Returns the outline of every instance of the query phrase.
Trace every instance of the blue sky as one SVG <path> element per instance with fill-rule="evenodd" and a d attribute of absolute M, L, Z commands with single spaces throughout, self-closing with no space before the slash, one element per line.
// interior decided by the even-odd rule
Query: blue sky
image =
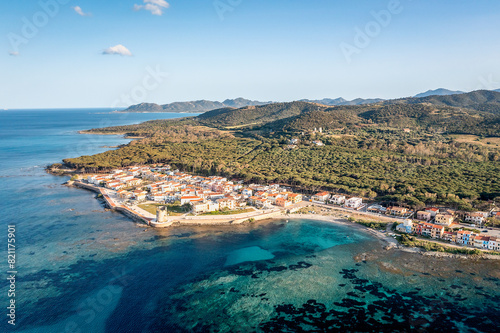
<path fill-rule="evenodd" d="M 82 0 L 0 1 L 0 108 L 118 107 L 129 103 L 151 102 L 162 103 L 201 99 L 220 100 L 239 97 L 261 100 L 290 101 L 305 98 L 398 98 L 441 87 L 455 90 L 500 89 L 500 1 L 428 0 L 351 0 L 347 1 L 323 0 L 302 1 L 288 0 L 169 0 L 167 9 L 164 0 Z M 120 49 L 133 55 L 107 54 Z M 28 29 L 29 25 L 34 25 L 36 32 Z M 52 13 L 43 7 L 56 10 Z"/>

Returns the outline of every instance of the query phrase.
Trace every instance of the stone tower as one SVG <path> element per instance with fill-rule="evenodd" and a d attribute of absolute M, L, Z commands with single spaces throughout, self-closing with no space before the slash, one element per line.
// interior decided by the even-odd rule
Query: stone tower
<path fill-rule="evenodd" d="M 161 206 L 163 207 L 158 207 L 156 214 L 156 222 L 158 223 L 162 223 L 167 222 L 168 219 L 167 208 L 166 206 Z"/>

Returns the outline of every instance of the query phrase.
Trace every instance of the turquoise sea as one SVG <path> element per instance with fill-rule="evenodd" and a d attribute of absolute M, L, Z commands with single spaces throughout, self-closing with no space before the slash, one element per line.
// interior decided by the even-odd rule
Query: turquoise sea
<path fill-rule="evenodd" d="M 77 131 L 89 128 L 136 123 L 152 119 L 182 117 L 186 114 L 116 114 L 108 110 L 28 110 L 0 111 L 1 259 L 0 305 L 3 311 L 0 331 L 35 332 L 351 332 L 497 332 L 500 325 L 500 261 L 440 258 L 384 249 L 385 244 L 360 230 L 320 221 L 299 220 L 263 222 L 238 227 L 179 227 L 163 230 L 153 230 L 105 209 L 92 192 L 61 186 L 68 178 L 48 175 L 43 170 L 45 165 L 70 157 L 101 152 L 129 141 L 118 136 L 79 135 Z M 7 233 L 7 225 L 16 225 L 16 327 L 7 324 Z"/>

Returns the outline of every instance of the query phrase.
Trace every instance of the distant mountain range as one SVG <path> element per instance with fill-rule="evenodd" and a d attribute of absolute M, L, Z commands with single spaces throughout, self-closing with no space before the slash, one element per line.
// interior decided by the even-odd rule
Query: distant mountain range
<path fill-rule="evenodd" d="M 423 93 L 418 94 L 413 97 L 418 98 L 419 98 L 431 96 L 443 96 L 447 95 L 462 94 L 466 92 L 460 91 L 454 91 L 442 88 L 438 88 L 440 89 L 433 90 L 429 90 Z"/>
<path fill-rule="evenodd" d="M 432 95 L 427 97 L 417 98 L 410 98 L 386 101 L 384 103 L 385 105 L 394 104 L 419 104 L 423 103 L 430 104 L 437 106 L 447 107 L 466 108 L 472 110 L 496 114 L 500 115 L 500 91 L 479 90 L 468 93 L 448 95 L 439 96 L 437 95 Z"/>
<path fill-rule="evenodd" d="M 178 102 L 162 105 L 151 103 L 143 103 L 131 106 L 122 112 L 161 112 L 184 113 L 182 112 L 191 113 L 202 113 L 204 112 L 228 107 L 233 108 L 240 108 L 248 106 L 253 106 L 269 104 L 273 102 L 264 102 L 254 101 L 242 98 L 237 98 L 235 99 L 227 99 L 223 102 L 203 100 L 184 102 Z"/>
<path fill-rule="evenodd" d="M 312 100 L 304 99 L 300 100 L 300 102 L 304 102 L 315 103 L 329 106 L 346 105 L 357 105 L 372 104 L 384 101 L 383 99 L 377 99 L 379 98 L 371 99 L 362 99 L 360 98 L 349 101 L 342 98 L 333 99 L 325 98 L 326 99 L 316 100 Z"/>
<path fill-rule="evenodd" d="M 207 112 L 191 120 L 206 126 L 222 128 L 245 127 L 257 128 L 261 130 L 296 132 L 310 130 L 314 128 L 335 129 L 362 125 L 377 124 L 397 128 L 433 128 L 437 131 L 445 129 L 447 133 L 454 133 L 496 136 L 500 136 L 500 92 L 481 90 L 468 93 L 442 96 L 432 95 L 427 97 L 390 100 L 379 103 L 358 105 L 341 105 L 331 106 L 301 101 L 285 103 L 276 103 L 259 106 L 246 107 L 238 109 L 226 108 Z"/>
<path fill-rule="evenodd" d="M 242 98 L 237 98 L 235 99 L 227 99 L 223 102 L 215 101 L 203 100 L 184 102 L 177 102 L 161 105 L 153 103 L 142 103 L 131 106 L 120 112 L 161 112 L 184 113 L 200 113 L 225 108 L 240 108 L 250 106 L 256 106 L 274 103 L 270 101 L 266 102 L 255 101 Z M 377 103 L 383 101 L 382 99 L 363 99 L 359 98 L 351 101 L 346 100 L 342 98 L 332 99 L 327 98 L 320 100 L 312 100 L 304 99 L 299 101 L 304 102 L 315 103 L 329 106 L 346 105 L 360 105 Z"/>
<path fill-rule="evenodd" d="M 480 104 L 489 103 L 487 99 L 476 96 L 472 92 L 468 101 L 461 97 L 450 97 L 453 96 L 461 96 L 468 93 L 440 88 L 435 90 L 431 90 L 418 94 L 413 97 L 390 100 L 386 100 L 378 98 L 368 99 L 359 98 L 349 101 L 343 98 L 335 98 L 337 99 L 326 98 L 319 100 L 302 99 L 298 102 L 314 103 L 329 106 L 349 106 L 364 105 L 382 103 L 386 104 L 403 103 L 408 103 L 410 104 L 424 102 L 440 105 L 457 106 L 465 106 L 482 111 Z M 252 106 L 260 106 L 275 103 L 270 101 L 264 102 L 239 98 L 234 99 L 227 99 L 223 102 L 215 101 L 203 100 L 184 102 L 177 102 L 161 105 L 153 103 L 143 103 L 131 106 L 120 112 L 160 112 L 183 113 L 203 113 L 209 111 L 221 109 L 232 108 L 237 109 Z M 499 88 L 493 92 L 500 92 Z M 428 98 L 428 101 L 419 100 Z M 439 97 L 445 97 L 440 99 Z"/>

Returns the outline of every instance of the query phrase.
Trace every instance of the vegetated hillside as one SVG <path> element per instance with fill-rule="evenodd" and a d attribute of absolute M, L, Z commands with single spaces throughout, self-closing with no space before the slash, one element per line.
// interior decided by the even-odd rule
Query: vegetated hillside
<path fill-rule="evenodd" d="M 178 102 L 162 105 L 151 103 L 143 103 L 131 106 L 122 112 L 165 112 L 180 113 L 184 112 L 193 113 L 200 113 L 212 110 L 228 107 L 241 108 L 241 107 L 257 105 L 264 105 L 272 102 L 266 102 L 254 101 L 242 98 L 235 99 L 227 99 L 223 102 L 203 100 L 184 102 Z"/>
<path fill-rule="evenodd" d="M 434 90 L 429 90 L 423 93 L 418 94 L 413 97 L 418 98 L 420 98 L 425 97 L 439 95 L 437 96 L 442 96 L 458 94 L 463 94 L 466 92 L 460 91 L 452 91 L 447 89 L 441 88 Z"/>
<path fill-rule="evenodd" d="M 302 113 L 298 115 L 265 124 L 260 128 L 272 131 L 309 131 L 320 127 L 324 130 L 330 130 L 346 128 L 351 129 L 366 127 L 388 127 L 401 129 L 408 128 L 412 130 L 420 130 L 436 133 L 461 134 L 469 134 L 489 136 L 500 136 L 500 116 L 473 110 L 448 107 L 441 107 L 423 104 L 396 104 L 392 105 L 384 105 L 348 106 L 325 108 L 317 111 Z"/>
<path fill-rule="evenodd" d="M 116 126 L 101 128 L 97 128 L 81 131 L 82 134 L 117 134 L 136 137 L 152 137 L 170 131 L 172 127 L 190 125 L 194 126 L 198 125 L 195 117 L 185 117 L 187 118 L 175 119 L 151 120 L 139 124 Z"/>
<path fill-rule="evenodd" d="M 465 108 L 500 115 L 500 92 L 484 90 L 480 90 L 468 93 L 444 96 L 431 96 L 420 98 L 413 98 L 394 100 L 385 102 L 385 104 L 392 104 L 405 103 L 410 104 L 427 103 L 440 106 L 449 106 L 461 108 Z"/>
<path fill-rule="evenodd" d="M 234 99 L 227 99 L 221 103 L 226 107 L 239 108 L 249 106 L 253 106 L 270 104 L 274 103 L 270 101 L 266 102 L 244 99 L 245 98 L 238 98 Z"/>
<path fill-rule="evenodd" d="M 357 105 L 372 104 L 382 102 L 385 100 L 377 98 L 371 99 L 362 99 L 358 98 L 358 99 L 351 100 L 339 105 Z"/>
<path fill-rule="evenodd" d="M 335 106 L 354 105 L 358 105 L 371 104 L 378 103 L 383 101 L 385 100 L 377 98 L 371 99 L 366 99 L 358 98 L 351 101 L 346 100 L 343 98 L 339 98 L 335 99 L 325 98 L 326 99 L 316 100 L 312 100 L 304 99 L 299 101 L 305 102 L 316 103 L 329 106 Z"/>
<path fill-rule="evenodd" d="M 197 117 L 199 123 L 207 126 L 224 127 L 247 126 L 257 124 L 264 124 L 268 122 L 291 117 L 308 112 L 321 110 L 325 110 L 327 107 L 313 103 L 299 102 L 292 102 L 288 103 L 277 103 L 260 106 L 255 106 L 236 109 L 224 109 L 211 111 Z"/>
<path fill-rule="evenodd" d="M 333 130 L 338 129 L 356 127 L 362 126 L 364 124 L 370 124 L 367 120 L 362 118 L 357 115 L 363 108 L 346 106 L 346 107 L 327 108 L 327 109 L 308 112 L 292 117 L 270 122 L 262 126 L 261 129 L 266 129 L 272 131 L 286 131 L 291 132 L 310 131 L 314 129 Z"/>
<path fill-rule="evenodd" d="M 260 129 L 268 132 L 279 131 L 296 132 L 310 131 L 320 127 L 324 130 L 346 129 L 350 130 L 369 127 L 388 127 L 398 129 L 408 128 L 412 130 L 434 133 L 457 134 L 470 134 L 484 136 L 500 136 L 500 114 L 479 111 L 471 109 L 452 107 L 444 105 L 433 105 L 429 103 L 406 103 L 402 102 L 391 104 L 372 104 L 353 106 L 338 106 L 332 107 L 306 102 L 293 102 L 289 103 L 278 103 L 240 108 L 223 108 L 207 112 L 195 117 L 186 118 L 178 120 L 164 120 L 150 121 L 136 125 L 111 127 L 86 131 L 90 133 L 125 133 L 129 135 L 144 136 L 152 136 L 162 132 L 166 127 L 181 125 L 200 125 L 225 129 L 237 129 L 241 131 L 248 129 Z"/>
<path fill-rule="evenodd" d="M 196 129 L 181 126 L 172 128 L 166 135 L 135 141 L 124 147 L 95 155 L 63 160 L 67 165 L 92 172 L 130 165 L 153 163 L 168 163 L 179 169 L 205 175 L 221 175 L 241 178 L 248 182 L 270 183 L 275 182 L 291 185 L 310 192 L 322 189 L 403 203 L 418 207 L 428 204 L 442 203 L 463 209 L 472 209 L 471 203 L 480 198 L 484 200 L 500 197 L 500 151 L 466 143 L 459 143 L 439 135 L 424 135 L 417 132 L 385 131 L 370 128 L 366 134 L 337 137 L 317 133 L 300 135 L 300 144 L 295 150 L 284 149 L 288 143 L 288 138 L 258 136 L 254 138 L 233 136 L 226 131 Z M 315 147 L 311 141 L 320 139 L 326 144 L 322 147 Z"/>
<path fill-rule="evenodd" d="M 163 107 L 160 105 L 153 103 L 141 103 L 139 104 L 128 107 L 126 110 L 121 111 L 124 112 L 163 112 Z"/>
<path fill-rule="evenodd" d="M 361 114 L 360 117 L 371 120 L 373 123 L 382 124 L 393 127 L 406 127 L 413 128 L 417 127 L 421 129 L 433 132 L 441 132 L 451 134 L 467 134 L 500 136 L 500 128 L 498 124 L 500 117 L 488 113 L 465 109 L 450 107 L 440 107 L 421 104 L 397 104 L 384 106 Z"/>

